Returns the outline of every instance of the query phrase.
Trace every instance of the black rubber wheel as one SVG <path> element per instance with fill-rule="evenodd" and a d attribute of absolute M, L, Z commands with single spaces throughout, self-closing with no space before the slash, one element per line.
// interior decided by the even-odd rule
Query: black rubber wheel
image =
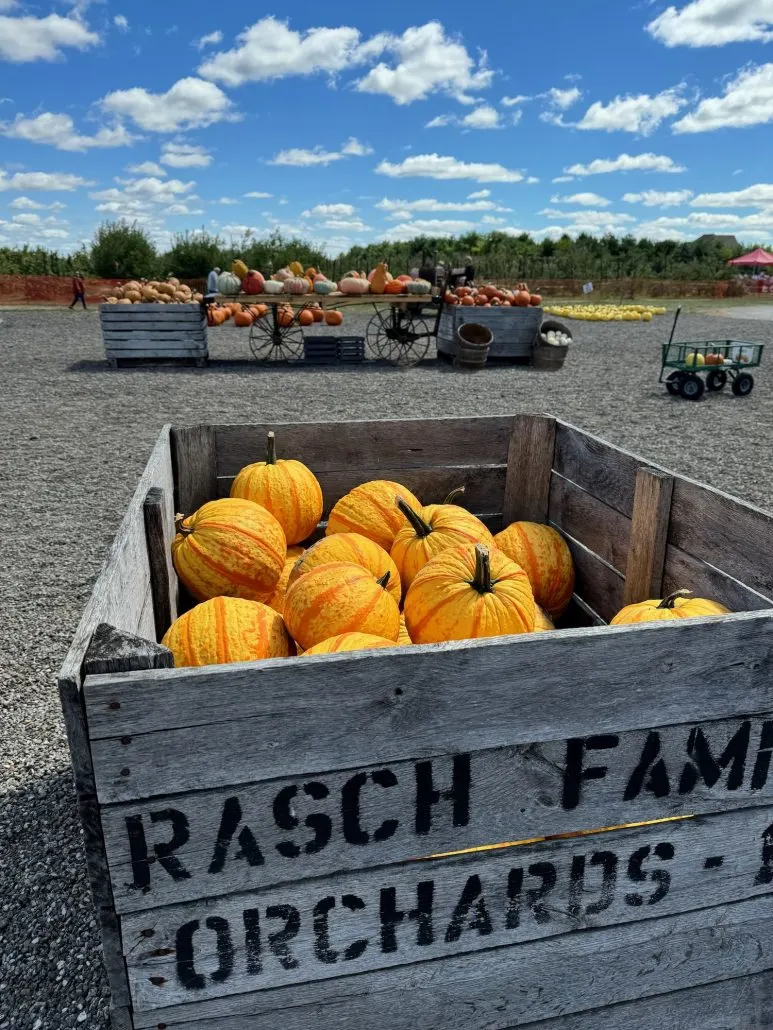
<path fill-rule="evenodd" d="M 683 374 L 682 372 L 674 371 L 666 378 L 666 387 L 669 393 L 674 396 L 679 395 Z"/>
<path fill-rule="evenodd" d="M 738 374 L 732 384 L 732 391 L 735 396 L 746 396 L 752 391 L 754 384 L 754 380 L 751 374 L 742 372 Z"/>
<path fill-rule="evenodd" d="M 683 377 L 680 387 L 680 393 L 683 398 L 695 401 L 700 400 L 704 392 L 705 386 L 703 380 L 697 375 L 693 373 L 689 373 Z"/>
<path fill-rule="evenodd" d="M 706 388 L 711 392 L 716 392 L 722 390 L 726 384 L 727 380 L 727 373 L 723 370 L 715 369 L 708 373 L 706 380 Z"/>

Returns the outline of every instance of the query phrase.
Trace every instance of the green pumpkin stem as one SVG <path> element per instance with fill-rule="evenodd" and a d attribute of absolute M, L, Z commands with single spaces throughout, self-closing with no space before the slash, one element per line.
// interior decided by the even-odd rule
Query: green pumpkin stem
<path fill-rule="evenodd" d="M 493 592 L 490 564 L 490 556 L 488 548 L 481 544 L 475 544 L 475 550 L 476 562 L 475 573 L 471 585 L 481 594 Z"/>
<path fill-rule="evenodd" d="M 457 499 L 465 494 L 466 487 L 462 485 L 450 491 L 443 502 L 443 504 L 450 505 L 455 504 Z"/>
<path fill-rule="evenodd" d="M 676 600 L 679 598 L 691 598 L 694 596 L 693 591 L 682 589 L 673 592 L 663 599 L 657 607 L 659 609 L 672 609 Z"/>
<path fill-rule="evenodd" d="M 396 496 L 396 505 L 406 518 L 412 527 L 417 537 L 424 538 L 430 535 L 433 531 L 432 527 L 416 512 L 412 509 L 402 497 Z"/>
<path fill-rule="evenodd" d="M 277 464 L 275 444 L 275 435 L 273 431 L 269 431 L 267 435 L 266 465 L 272 465 Z"/>
<path fill-rule="evenodd" d="M 387 589 L 391 574 L 390 570 L 387 570 L 381 577 L 377 578 L 377 582 L 383 589 Z"/>
<path fill-rule="evenodd" d="M 192 534 L 192 529 L 184 526 L 183 523 L 187 516 L 178 512 L 174 519 L 174 524 L 176 532 L 184 537 L 188 536 Z"/>

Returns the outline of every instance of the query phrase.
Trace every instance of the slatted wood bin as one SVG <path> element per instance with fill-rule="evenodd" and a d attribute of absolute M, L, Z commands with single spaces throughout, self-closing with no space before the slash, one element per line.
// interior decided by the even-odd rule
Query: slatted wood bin
<path fill-rule="evenodd" d="M 100 322 L 107 361 L 115 369 L 121 362 L 134 361 L 183 360 L 194 361 L 199 368 L 207 363 L 208 355 L 206 316 L 200 304 L 150 304 L 116 305 L 100 304 Z"/>
<path fill-rule="evenodd" d="M 667 472 L 547 415 L 423 421 L 164 428 L 124 519 L 61 672 L 60 686 L 117 1028 L 204 1030 L 491 1030 L 527 1026 L 542 1030 L 722 1030 L 773 1027 L 773 522 L 770 516 L 717 490 Z M 303 458 L 321 478 L 327 508 L 353 485 L 377 476 L 399 480 L 430 502 L 463 482 L 468 506 L 494 527 L 517 517 L 548 521 L 567 535 L 577 566 L 576 627 L 526 636 L 191 669 L 169 669 L 169 653 L 155 643 L 177 613 L 180 596 L 168 557 L 173 515 L 227 492 L 233 475 L 262 452 L 267 428 L 276 430 L 283 453 Z M 655 596 L 681 586 L 723 601 L 736 612 L 724 617 L 622 627 L 586 624 L 608 618 L 628 599 Z"/>
<path fill-rule="evenodd" d="M 493 339 L 489 352 L 489 358 L 531 360 L 535 342 L 543 317 L 542 307 L 498 307 L 486 308 L 478 306 L 444 305 L 437 332 L 437 351 L 442 354 L 456 356 L 458 347 L 457 331 L 463 323 L 472 322 L 486 326 L 493 333 Z"/>

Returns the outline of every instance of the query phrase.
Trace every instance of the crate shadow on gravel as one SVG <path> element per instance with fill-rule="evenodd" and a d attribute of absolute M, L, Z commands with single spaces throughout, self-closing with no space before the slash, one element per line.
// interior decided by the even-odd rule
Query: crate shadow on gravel
<path fill-rule="evenodd" d="M 128 372 L 154 375 L 163 374 L 204 376 L 213 372 L 223 374 L 253 372 L 258 375 L 295 373 L 307 375 L 332 372 L 354 375 L 365 375 L 377 373 L 400 373 L 406 370 L 384 361 L 371 360 L 355 364 L 340 363 L 327 365 L 299 363 L 295 364 L 260 364 L 253 360 L 241 358 L 229 359 L 210 359 L 206 367 L 197 368 L 193 363 L 185 364 L 174 362 L 158 362 L 132 365 L 128 364 L 122 365 L 117 369 L 112 369 L 103 361 L 86 359 L 72 363 L 66 367 L 66 372 L 115 375 Z M 434 358 L 423 360 L 412 367 L 454 372 L 452 366 Z"/>

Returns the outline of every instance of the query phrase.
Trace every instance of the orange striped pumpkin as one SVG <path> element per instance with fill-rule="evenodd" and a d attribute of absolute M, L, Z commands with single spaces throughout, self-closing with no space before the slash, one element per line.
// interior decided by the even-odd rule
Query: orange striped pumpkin
<path fill-rule="evenodd" d="M 271 513 L 252 501 L 233 498 L 226 498 L 206 503 L 188 518 L 178 514 L 175 522 L 177 534 L 171 544 L 174 565 L 180 579 L 195 598 L 202 601 L 221 595 L 264 601 L 272 594 L 280 577 L 286 557 L 286 539 L 281 526 Z"/>
<path fill-rule="evenodd" d="M 727 614 L 730 610 L 720 603 L 709 599 L 695 597 L 689 590 L 677 590 L 663 599 L 650 599 L 628 605 L 621 609 L 611 621 L 609 625 L 624 625 L 645 622 L 667 621 Z"/>
<path fill-rule="evenodd" d="M 284 529 L 288 544 L 295 545 L 308 538 L 318 524 L 323 510 L 323 496 L 319 482 L 307 466 L 296 460 L 277 460 L 275 448 L 275 434 L 269 431 L 267 439 L 267 452 L 266 461 L 247 465 L 235 476 L 229 496 L 251 500 L 262 505 L 274 515 Z"/>
<path fill-rule="evenodd" d="M 304 655 L 326 654 L 395 647 L 395 641 L 371 634 L 354 632 L 335 635 L 317 644 L 307 650 Z"/>
<path fill-rule="evenodd" d="M 401 613 L 400 619 L 399 632 L 397 640 L 398 645 L 409 646 L 413 644 L 407 629 L 405 619 L 405 615 Z"/>
<path fill-rule="evenodd" d="M 404 609 L 407 629 L 412 641 L 417 644 L 526 633 L 533 632 L 537 606 L 525 571 L 500 551 L 477 544 L 440 552 L 425 565 L 416 576 L 406 595 Z"/>
<path fill-rule="evenodd" d="M 412 492 L 396 482 L 384 480 L 373 480 L 357 486 L 336 503 L 330 513 L 327 529 L 327 535 L 348 532 L 359 533 L 378 544 L 389 553 L 397 532 L 406 525 L 405 517 L 395 506 L 396 495 L 401 495 L 412 508 L 419 509 L 421 504 Z"/>
<path fill-rule="evenodd" d="M 380 580 L 359 565 L 345 562 L 330 562 L 311 569 L 292 583 L 286 594 L 284 616 L 287 627 L 292 636 L 303 649 L 307 650 L 329 637 L 348 632 L 360 632 L 381 636 L 396 642 L 398 636 L 400 615 L 397 603 L 385 588 L 387 574 Z"/>
<path fill-rule="evenodd" d="M 542 608 L 537 605 L 535 620 L 534 632 L 552 631 L 556 628 L 552 620 Z"/>
<path fill-rule="evenodd" d="M 417 510 L 413 508 L 401 497 L 396 497 L 396 504 L 409 523 L 397 533 L 390 552 L 399 570 L 404 589 L 408 589 L 419 570 L 435 555 L 446 549 L 476 543 L 484 543 L 488 548 L 494 545 L 492 535 L 484 524 L 476 516 L 457 505 L 449 503 L 428 505 Z"/>
<path fill-rule="evenodd" d="M 575 575 L 571 553 L 566 543 L 558 532 L 551 527 L 538 523 L 521 521 L 512 523 L 494 537 L 495 546 L 501 550 L 510 558 L 525 569 L 533 589 L 536 602 L 552 616 L 557 617 L 563 612 L 571 600 L 574 589 Z"/>
<path fill-rule="evenodd" d="M 288 657 L 295 652 L 280 614 L 262 603 L 240 598 L 219 596 L 197 605 L 174 621 L 162 639 L 162 644 L 172 651 L 176 667 L 198 666 Z"/>
<path fill-rule="evenodd" d="M 299 546 L 287 547 L 287 555 L 283 568 L 276 586 L 271 596 L 264 602 L 280 614 L 283 614 L 284 606 L 284 601 L 288 585 L 289 578 L 296 561 L 303 553 L 303 548 Z"/>
<path fill-rule="evenodd" d="M 318 541 L 305 551 L 295 563 L 290 575 L 289 583 L 291 584 L 310 569 L 322 564 L 338 561 L 350 562 L 359 565 L 370 572 L 378 579 L 387 572 L 391 573 L 386 588 L 399 605 L 401 598 L 401 579 L 396 565 L 388 553 L 376 543 L 358 533 L 337 533 Z"/>

